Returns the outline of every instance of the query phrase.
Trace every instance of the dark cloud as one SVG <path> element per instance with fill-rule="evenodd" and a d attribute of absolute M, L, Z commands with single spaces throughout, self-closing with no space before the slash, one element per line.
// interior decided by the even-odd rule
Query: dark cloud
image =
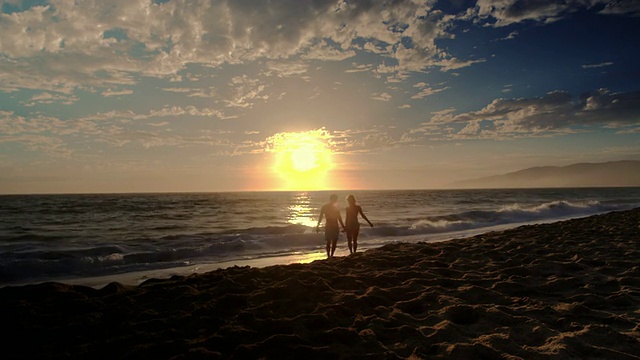
<path fill-rule="evenodd" d="M 493 26 L 505 26 L 523 21 L 550 22 L 561 19 L 572 13 L 583 10 L 592 9 L 599 9 L 599 13 L 603 14 L 640 16 L 640 1 L 634 0 L 607 1 L 605 0 L 562 0 L 558 1 L 542 0 L 479 0 L 476 6 L 477 14 L 480 19 L 491 19 Z"/>
<path fill-rule="evenodd" d="M 542 97 L 514 99 L 497 99 L 479 111 L 453 115 L 451 113 L 437 114 L 431 120 L 431 124 L 466 123 L 463 134 L 470 135 L 490 131 L 495 134 L 522 133 L 553 131 L 571 129 L 575 127 L 595 125 L 614 127 L 620 127 L 640 124 L 640 91 L 623 93 L 612 93 L 605 89 L 601 89 L 592 93 L 583 95 L 577 98 L 567 92 L 559 91 L 552 92 Z"/>

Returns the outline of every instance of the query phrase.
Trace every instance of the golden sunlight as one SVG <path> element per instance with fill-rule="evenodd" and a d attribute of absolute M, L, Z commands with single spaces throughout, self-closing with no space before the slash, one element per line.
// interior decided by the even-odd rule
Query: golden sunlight
<path fill-rule="evenodd" d="M 317 129 L 304 132 L 285 132 L 275 134 L 267 139 L 267 151 L 275 154 L 273 169 L 283 181 L 282 189 L 291 190 L 319 190 L 327 188 L 326 179 L 329 172 L 333 167 L 332 154 L 329 144 L 330 134 L 324 129 Z"/>

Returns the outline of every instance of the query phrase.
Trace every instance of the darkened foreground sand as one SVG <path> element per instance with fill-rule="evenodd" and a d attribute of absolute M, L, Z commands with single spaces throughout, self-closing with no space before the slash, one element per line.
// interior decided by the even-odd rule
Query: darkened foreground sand
<path fill-rule="evenodd" d="M 113 283 L 101 289 L 51 283 L 0 290 L 0 324 L 5 332 L 0 350 L 0 358 L 144 358 L 148 359 L 185 358 L 283 359 L 348 358 L 394 359 L 398 358 L 513 359 L 551 358 L 568 359 L 640 359 L 640 209 L 550 224 L 530 226 L 450 242 L 389 245 L 353 256 L 320 261 L 304 265 L 273 266 L 266 268 L 231 268 L 194 276 L 148 281 L 138 287 L 126 287 Z"/>

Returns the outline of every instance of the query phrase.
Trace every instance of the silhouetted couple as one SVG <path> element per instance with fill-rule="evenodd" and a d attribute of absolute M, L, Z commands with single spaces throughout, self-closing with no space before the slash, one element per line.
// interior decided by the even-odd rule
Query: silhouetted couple
<path fill-rule="evenodd" d="M 331 194 L 329 203 L 322 206 L 316 229 L 318 231 L 323 218 L 325 216 L 325 229 L 326 251 L 328 257 L 333 257 L 334 255 L 340 231 L 339 224 L 347 235 L 349 250 L 351 254 L 357 252 L 357 240 L 360 226 L 357 215 L 361 215 L 368 223 L 372 228 L 373 225 L 363 212 L 361 206 L 357 205 L 355 197 L 351 194 L 347 198 L 348 205 L 346 209 L 346 226 L 342 219 L 339 207 L 337 203 L 338 198 L 336 194 Z"/>

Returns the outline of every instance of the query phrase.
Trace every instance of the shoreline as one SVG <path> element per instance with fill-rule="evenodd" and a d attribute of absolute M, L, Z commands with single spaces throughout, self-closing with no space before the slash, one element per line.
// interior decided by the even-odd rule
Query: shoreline
<path fill-rule="evenodd" d="M 48 283 L 0 288 L 0 317 L 11 331 L 7 336 L 5 354 L 9 359 L 34 358 L 214 358 L 227 359 L 258 358 L 353 358 L 424 359 L 467 358 L 640 359 L 640 208 L 550 223 L 524 226 L 450 241 L 389 244 L 350 256 L 297 264 L 260 267 L 231 267 L 200 274 L 148 280 L 137 287 L 111 283 L 101 289 L 60 283 Z"/>
<path fill-rule="evenodd" d="M 0 288 L 33 285 L 50 282 L 87 286 L 99 289 L 113 282 L 129 286 L 136 286 L 150 279 L 167 279 L 173 276 L 186 276 L 204 273 L 236 266 L 242 267 L 247 266 L 259 268 L 278 265 L 305 264 L 313 261 L 326 259 L 324 245 L 315 250 L 303 251 L 297 251 L 281 255 L 271 255 L 203 262 L 187 265 L 92 276 L 58 277 L 46 279 L 37 278 L 32 280 L 18 281 L 12 283 L 0 284 Z M 587 217 L 595 215 L 582 215 L 525 222 L 501 224 L 485 227 L 430 234 L 410 235 L 398 237 L 391 236 L 383 238 L 379 242 L 360 243 L 360 253 L 389 244 L 398 243 L 443 242 L 460 240 L 493 232 L 513 229 L 523 226 L 546 224 Z M 345 236 L 342 232 L 336 251 L 336 257 L 349 256 Z"/>

